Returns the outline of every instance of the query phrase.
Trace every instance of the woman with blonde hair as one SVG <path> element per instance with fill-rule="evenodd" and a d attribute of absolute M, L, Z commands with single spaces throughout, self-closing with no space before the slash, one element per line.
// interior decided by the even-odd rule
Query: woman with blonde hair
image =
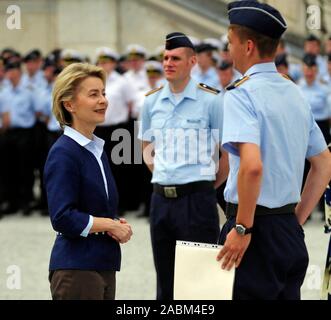
<path fill-rule="evenodd" d="M 103 150 L 104 141 L 92 134 L 97 125 L 103 122 L 108 103 L 105 97 L 105 73 L 101 68 L 81 63 L 74 63 L 64 69 L 57 77 L 53 91 L 53 112 L 65 132 L 51 148 L 46 162 L 44 176 L 50 216 L 52 225 L 57 234 L 50 258 L 49 276 L 52 299 L 115 299 L 115 273 L 120 270 L 121 256 L 119 243 L 125 243 L 130 239 L 132 232 L 130 225 L 123 219 L 117 220 L 117 209 L 118 197 L 115 183 L 109 166 L 107 157 Z"/>

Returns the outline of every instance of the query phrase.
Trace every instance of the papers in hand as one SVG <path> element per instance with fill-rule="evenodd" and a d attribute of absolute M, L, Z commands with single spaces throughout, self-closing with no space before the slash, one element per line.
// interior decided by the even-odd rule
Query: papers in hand
<path fill-rule="evenodd" d="M 177 241 L 176 245 L 175 266 L 174 289 L 174 300 L 231 300 L 232 297 L 235 269 L 233 268 L 229 271 L 221 269 L 221 263 L 215 260 L 222 246 L 217 245 L 183 241 Z"/>

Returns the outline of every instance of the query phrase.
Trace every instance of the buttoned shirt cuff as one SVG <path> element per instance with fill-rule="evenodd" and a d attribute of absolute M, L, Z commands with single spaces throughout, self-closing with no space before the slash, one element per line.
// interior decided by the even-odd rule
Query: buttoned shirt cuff
<path fill-rule="evenodd" d="M 87 226 L 86 227 L 82 232 L 80 235 L 83 237 L 87 237 L 93 225 L 93 216 L 90 215 L 89 217 L 89 221 Z"/>

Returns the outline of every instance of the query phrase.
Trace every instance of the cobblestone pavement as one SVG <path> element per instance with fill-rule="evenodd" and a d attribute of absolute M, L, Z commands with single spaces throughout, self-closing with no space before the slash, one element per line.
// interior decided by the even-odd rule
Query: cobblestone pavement
<path fill-rule="evenodd" d="M 0 299 L 46 300 L 51 298 L 49 290 L 48 275 L 48 268 L 49 256 L 55 235 L 51 228 L 48 217 L 41 217 L 36 213 L 29 217 L 24 217 L 20 214 L 5 217 L 0 220 Z M 137 213 L 130 213 L 126 217 L 133 227 L 134 235 L 130 242 L 122 246 L 122 269 L 117 276 L 117 299 L 121 300 L 132 299 L 143 300 L 155 298 L 156 281 L 152 257 L 148 219 L 137 218 Z M 307 245 L 310 256 L 310 263 L 305 282 L 302 288 L 302 299 L 320 299 L 321 278 L 324 271 L 324 266 L 329 235 L 323 234 L 323 227 L 319 216 L 316 212 L 311 220 L 304 226 Z M 21 282 L 14 282 L 13 274 L 21 276 Z M 14 288 L 20 284 L 20 289 Z"/>

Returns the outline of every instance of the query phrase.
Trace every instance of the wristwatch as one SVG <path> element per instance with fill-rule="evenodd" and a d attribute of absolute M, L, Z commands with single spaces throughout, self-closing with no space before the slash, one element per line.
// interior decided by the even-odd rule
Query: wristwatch
<path fill-rule="evenodd" d="M 240 235 L 246 235 L 252 233 L 252 229 L 254 228 L 246 228 L 244 225 L 240 224 L 236 224 L 234 228 L 235 228 L 236 232 Z"/>

